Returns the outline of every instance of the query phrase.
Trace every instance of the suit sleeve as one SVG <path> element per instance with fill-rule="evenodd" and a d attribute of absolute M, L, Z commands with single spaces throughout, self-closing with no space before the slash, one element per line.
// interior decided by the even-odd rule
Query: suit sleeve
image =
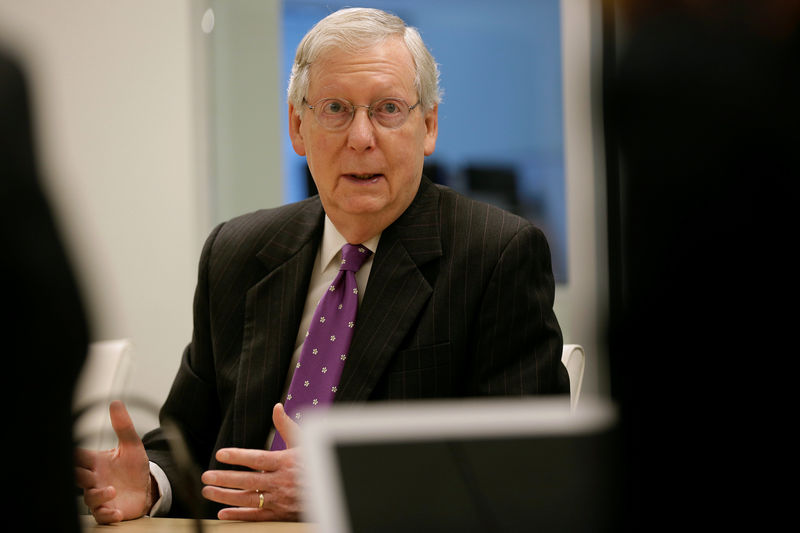
<path fill-rule="evenodd" d="M 479 313 L 474 354 L 476 371 L 473 384 L 479 395 L 569 394 L 568 376 L 561 360 L 563 341 L 561 331 L 553 309 L 555 288 L 549 246 L 543 233 L 532 225 L 523 225 L 503 249 L 485 291 Z"/>
<path fill-rule="evenodd" d="M 209 282 L 208 269 L 216 237 L 222 224 L 209 235 L 201 254 L 197 284 L 194 300 L 194 326 L 192 340 L 184 351 L 178 371 L 168 396 L 159 413 L 160 427 L 145 435 L 143 441 L 150 460 L 159 465 L 170 481 L 173 491 L 173 503 L 169 515 L 174 516 L 188 516 L 188 512 L 179 487 L 174 484 L 181 479 L 179 470 L 171 452 L 171 444 L 162 428 L 167 421 L 176 424 L 187 446 L 198 475 L 207 467 L 215 445 L 221 422 L 220 409 L 216 391 L 216 381 L 209 315 Z M 203 500 L 200 494 L 195 494 L 199 501 Z"/>

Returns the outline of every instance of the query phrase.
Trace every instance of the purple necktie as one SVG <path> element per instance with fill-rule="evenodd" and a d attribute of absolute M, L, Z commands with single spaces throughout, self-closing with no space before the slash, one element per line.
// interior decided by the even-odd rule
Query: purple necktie
<path fill-rule="evenodd" d="M 305 412 L 314 409 L 322 409 L 332 403 L 347 356 L 354 330 L 358 299 L 358 291 L 355 274 L 372 252 L 362 245 L 345 244 L 342 249 L 342 259 L 340 270 L 316 308 L 294 372 L 284 406 L 287 415 L 299 423 Z M 285 450 L 286 444 L 277 431 L 270 450 Z"/>

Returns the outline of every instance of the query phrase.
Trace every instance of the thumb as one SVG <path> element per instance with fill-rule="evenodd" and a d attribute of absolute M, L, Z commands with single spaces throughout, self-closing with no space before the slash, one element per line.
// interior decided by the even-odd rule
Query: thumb
<path fill-rule="evenodd" d="M 273 423 L 276 429 L 283 439 L 288 449 L 297 445 L 299 426 L 286 414 L 283 406 L 281 403 L 277 403 L 273 409 Z"/>
<path fill-rule="evenodd" d="M 118 438 L 120 445 L 131 444 L 135 445 L 142 442 L 135 429 L 131 418 L 123 402 L 118 400 L 112 401 L 109 408 L 111 423 L 114 430 Z"/>

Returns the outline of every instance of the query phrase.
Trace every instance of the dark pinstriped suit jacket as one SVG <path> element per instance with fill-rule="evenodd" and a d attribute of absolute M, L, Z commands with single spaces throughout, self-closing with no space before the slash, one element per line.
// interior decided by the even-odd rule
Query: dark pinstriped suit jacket
<path fill-rule="evenodd" d="M 423 177 L 419 192 L 407 211 L 382 233 L 358 317 L 358 323 L 336 397 L 337 402 L 460 397 L 490 395 L 569 394 L 568 376 L 560 360 L 563 338 L 553 310 L 554 288 L 549 248 L 544 235 L 528 221 L 494 207 L 468 199 Z M 180 422 L 199 468 L 225 468 L 213 458 L 215 449 L 228 446 L 263 448 L 270 430 L 272 406 L 280 401 L 304 305 L 313 263 L 321 238 L 324 215 L 318 196 L 294 204 L 244 215 L 218 226 L 210 235 L 202 253 L 194 305 L 194 333 L 161 414 Z M 160 429 L 144 437 L 150 458 L 175 479 Z M 174 514 L 182 514 L 179 502 L 173 503 Z"/>

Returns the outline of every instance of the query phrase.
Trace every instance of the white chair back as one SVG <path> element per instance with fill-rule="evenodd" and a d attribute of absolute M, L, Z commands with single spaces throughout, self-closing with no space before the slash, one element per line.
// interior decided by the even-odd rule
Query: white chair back
<path fill-rule="evenodd" d="M 570 384 L 570 402 L 571 410 L 574 411 L 578 403 L 582 386 L 585 364 L 585 353 L 583 347 L 577 344 L 564 344 L 561 359 L 568 372 Z"/>
<path fill-rule="evenodd" d="M 73 411 L 86 410 L 75 422 L 73 433 L 79 447 L 91 449 L 100 449 L 116 446 L 116 440 L 110 422 L 108 407 L 112 399 L 119 399 L 123 394 L 126 386 L 133 354 L 133 344 L 128 338 L 111 340 L 94 342 L 90 344 L 86 359 L 76 384 L 73 402 Z"/>

